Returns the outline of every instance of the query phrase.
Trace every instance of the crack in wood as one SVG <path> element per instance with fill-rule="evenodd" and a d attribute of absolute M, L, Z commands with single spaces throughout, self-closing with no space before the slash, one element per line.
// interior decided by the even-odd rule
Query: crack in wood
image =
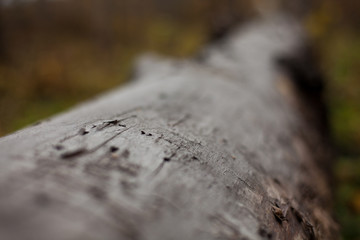
<path fill-rule="evenodd" d="M 238 180 L 239 180 L 253 192 L 253 193 L 258 194 L 258 193 L 255 188 L 250 185 L 247 181 L 243 179 L 234 171 L 230 169 L 225 169 L 225 171 L 223 173 L 225 174 L 226 172 L 230 172 L 236 176 Z"/>
<path fill-rule="evenodd" d="M 76 149 L 73 151 L 65 152 L 60 155 L 61 158 L 64 159 L 69 159 L 80 156 L 86 153 L 87 151 L 87 149 L 83 148 L 78 148 L 80 149 Z"/>
<path fill-rule="evenodd" d="M 105 129 L 106 128 L 120 124 L 124 121 L 132 118 L 136 118 L 138 116 L 136 115 L 131 115 L 131 116 L 121 119 L 117 119 L 103 122 L 103 123 L 97 126 L 96 131 L 101 131 Z M 124 126 L 123 124 L 122 126 Z"/>
<path fill-rule="evenodd" d="M 192 116 L 189 114 L 185 114 L 184 116 L 175 122 L 171 124 L 168 124 L 172 127 L 174 127 L 184 122 L 190 118 Z"/>
<path fill-rule="evenodd" d="M 157 168 L 153 171 L 152 175 L 153 177 L 157 175 L 158 175 L 158 174 L 162 169 L 166 162 L 170 162 L 171 160 L 177 153 L 181 148 L 181 146 L 178 146 L 172 154 L 168 157 L 164 157 L 163 160 Z"/>
<path fill-rule="evenodd" d="M 101 143 L 97 146 L 91 149 L 81 148 L 77 149 L 73 151 L 66 152 L 60 155 L 61 158 L 64 159 L 70 159 L 76 157 L 82 156 L 88 154 L 94 153 L 95 152 L 114 139 L 121 134 L 125 132 L 134 127 L 135 126 L 131 126 L 117 133 L 111 137 L 107 139 Z"/>
<path fill-rule="evenodd" d="M 96 151 L 105 145 L 109 142 L 111 141 L 121 134 L 125 132 L 134 127 L 135 126 L 131 126 L 117 133 L 103 142 L 97 146 L 90 150 L 89 149 L 89 153 L 92 153 Z"/>

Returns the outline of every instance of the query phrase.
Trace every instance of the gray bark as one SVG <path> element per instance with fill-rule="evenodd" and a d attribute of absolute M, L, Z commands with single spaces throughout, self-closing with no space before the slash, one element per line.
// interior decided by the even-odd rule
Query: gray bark
<path fill-rule="evenodd" d="M 74 108 L 70 111 L 0 139 L 0 239 L 108 239 L 144 239 L 149 240 L 174 239 L 337 239 L 337 229 L 331 214 L 331 193 L 324 165 L 329 165 L 326 143 L 304 109 L 308 109 L 288 74 L 278 68 L 275 63 L 277 58 L 295 56 L 305 41 L 300 27 L 284 17 L 243 26 L 222 42 L 206 48 L 197 60 L 173 60 L 154 57 L 144 57 L 138 63 L 136 81 Z"/>

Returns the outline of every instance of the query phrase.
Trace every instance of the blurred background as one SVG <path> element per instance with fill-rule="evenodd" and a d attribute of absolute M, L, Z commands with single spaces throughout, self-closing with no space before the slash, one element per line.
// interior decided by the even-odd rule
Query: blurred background
<path fill-rule="evenodd" d="M 343 239 L 360 239 L 360 1 L 354 0 L 185 0 L 0 0 L 0 137 L 41 119 L 50 116 L 94 95 L 122 84 L 131 77 L 133 61 L 140 54 L 151 51 L 170 56 L 182 58 L 193 56 L 205 44 L 221 36 L 230 28 L 257 16 L 280 10 L 302 17 L 302 22 L 309 32 L 319 56 L 327 81 L 326 95 L 330 113 L 330 119 L 337 155 L 337 161 L 333 168 L 336 179 L 335 193 L 336 197 L 335 211 L 342 228 Z"/>

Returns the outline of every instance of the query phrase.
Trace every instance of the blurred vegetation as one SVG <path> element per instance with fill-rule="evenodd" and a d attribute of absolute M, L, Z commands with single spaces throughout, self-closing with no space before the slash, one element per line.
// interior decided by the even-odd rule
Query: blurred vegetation
<path fill-rule="evenodd" d="M 360 240 L 360 27 L 360 1 L 352 0 L 345 0 L 341 1 L 331 0 L 324 0 L 318 2 L 317 6 L 307 20 L 307 26 L 320 53 L 324 72 L 327 76 L 327 100 L 329 108 L 329 114 L 335 146 L 337 151 L 337 160 L 334 166 L 334 173 L 336 180 L 335 194 L 336 198 L 336 214 L 342 228 L 343 239 Z"/>
<path fill-rule="evenodd" d="M 0 136 L 8 133 L 42 118 L 47 117 L 95 94 L 121 84 L 130 77 L 134 58 L 145 51 L 154 51 L 161 54 L 184 57 L 194 54 L 207 40 L 208 36 L 219 31 L 238 17 L 247 15 L 243 9 L 249 9 L 243 1 L 222 1 L 210 0 L 206 1 L 176 0 L 171 1 L 161 0 L 78 0 L 74 1 L 68 0 L 57 1 L 51 0 L 24 1 L 12 0 L 10 5 L 0 5 Z"/>
<path fill-rule="evenodd" d="M 210 39 L 220 35 L 224 29 L 249 17 L 262 10 L 259 6 L 271 8 L 282 0 L 222 0 L 145 0 L 38 0 L 30 1 L 12 0 L 10 5 L 0 5 L 0 135 L 6 134 L 45 117 L 52 115 L 96 94 L 124 83 L 131 76 L 133 61 L 140 54 L 146 51 L 154 51 L 162 54 L 180 57 L 188 57 L 194 54 Z M 323 68 L 328 80 L 327 99 L 329 105 L 331 125 L 338 157 L 334 169 L 337 185 L 335 190 L 336 196 L 336 214 L 342 226 L 343 239 L 360 240 L 360 70 L 360 0 L 313 0 L 314 7 L 306 19 L 305 23 L 322 58 Z M 305 3 L 310 1 L 282 1 L 299 9 L 298 3 Z"/>

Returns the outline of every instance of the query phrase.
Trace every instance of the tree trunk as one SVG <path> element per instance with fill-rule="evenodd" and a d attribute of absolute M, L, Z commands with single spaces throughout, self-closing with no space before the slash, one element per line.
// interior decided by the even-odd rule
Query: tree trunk
<path fill-rule="evenodd" d="M 262 22 L 255 22 L 241 28 L 220 43 L 206 48 L 196 60 L 164 60 L 154 57 L 144 57 L 139 61 L 135 80 L 129 86 L 119 89 L 79 106 L 68 112 L 0 139 L 0 239 L 88 239 L 144 239 L 148 240 L 177 239 L 337 239 L 337 228 L 331 215 L 331 195 L 326 167 L 330 164 L 326 141 L 318 128 L 320 123 L 317 112 L 304 104 L 308 102 L 293 80 L 292 67 L 284 71 L 276 64 L 291 61 L 293 67 L 306 63 L 310 70 L 313 64 L 298 54 L 305 44 L 301 29 L 289 19 L 280 17 Z"/>

